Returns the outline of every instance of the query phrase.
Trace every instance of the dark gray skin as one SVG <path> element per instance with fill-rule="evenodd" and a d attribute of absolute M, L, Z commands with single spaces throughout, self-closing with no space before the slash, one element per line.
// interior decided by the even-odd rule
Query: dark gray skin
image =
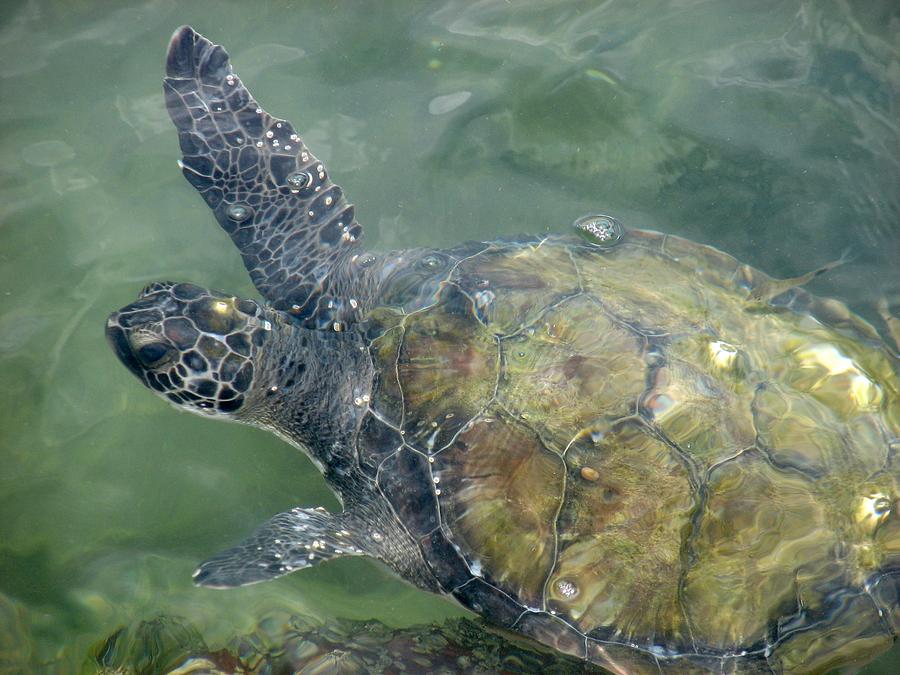
<path fill-rule="evenodd" d="M 158 282 L 145 287 L 137 301 L 108 317 L 106 336 L 119 358 L 146 386 L 181 408 L 198 414 L 248 424 L 269 430 L 309 454 L 345 506 L 341 514 L 331 514 L 321 509 L 293 509 L 272 518 L 240 546 L 221 553 L 203 564 L 194 575 L 195 582 L 206 587 L 233 587 L 268 580 L 340 555 L 367 555 L 383 560 L 401 575 L 427 590 L 437 590 L 436 582 L 426 568 L 416 545 L 397 521 L 380 491 L 360 474 L 352 454 L 365 406 L 358 405 L 372 384 L 372 364 L 358 331 L 339 332 L 304 328 L 285 312 L 189 284 Z"/>
<path fill-rule="evenodd" d="M 430 254 L 422 250 L 378 257 L 360 250 L 361 229 L 339 187 L 330 181 L 322 163 L 308 151 L 289 123 L 264 113 L 231 70 L 226 51 L 185 26 L 174 33 L 168 51 L 165 89 L 168 111 L 179 132 L 184 176 L 196 187 L 237 246 L 254 283 L 268 305 L 186 284 L 156 282 L 146 287 L 135 302 L 108 317 L 106 337 L 122 362 L 150 389 L 182 409 L 198 414 L 250 424 L 273 432 L 305 452 L 315 462 L 344 505 L 343 513 L 331 514 L 322 509 L 295 509 L 275 516 L 243 543 L 206 561 L 193 576 L 197 584 L 214 587 L 233 587 L 266 580 L 342 555 L 367 555 L 380 559 L 417 586 L 432 591 L 441 589 L 412 537 L 399 522 L 379 489 L 361 474 L 354 454 L 373 379 L 373 366 L 357 321 L 384 284 L 392 283 L 402 259 L 405 276 Z"/>

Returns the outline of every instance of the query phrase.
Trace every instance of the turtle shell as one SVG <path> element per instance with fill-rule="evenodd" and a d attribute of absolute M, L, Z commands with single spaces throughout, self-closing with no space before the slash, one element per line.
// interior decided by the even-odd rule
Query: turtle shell
<path fill-rule="evenodd" d="M 820 670 L 885 649 L 893 642 L 900 622 L 900 503 L 900 398 L 896 360 L 869 326 L 838 304 L 789 289 L 770 303 L 753 300 L 774 281 L 715 249 L 657 233 L 633 230 L 609 249 L 565 237 L 474 245 L 423 255 L 385 280 L 381 303 L 367 317 L 376 378 L 358 441 L 359 465 L 390 502 L 446 592 L 491 620 L 615 671 L 684 667 L 751 671 Z"/>

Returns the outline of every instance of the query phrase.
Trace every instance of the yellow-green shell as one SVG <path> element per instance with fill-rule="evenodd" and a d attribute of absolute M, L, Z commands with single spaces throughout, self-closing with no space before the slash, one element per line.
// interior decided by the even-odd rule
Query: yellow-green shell
<path fill-rule="evenodd" d="M 673 669 L 820 670 L 883 650 L 893 642 L 900 620 L 896 597 L 900 574 L 900 398 L 897 361 L 869 326 L 838 304 L 792 290 L 767 303 L 777 282 L 713 249 L 655 233 L 631 230 L 620 244 L 606 250 L 563 237 L 474 246 L 427 257 L 414 270 L 386 279 L 383 305 L 370 312 L 371 348 L 378 377 L 359 445 L 360 461 L 394 506 L 447 592 L 496 621 L 615 670 L 654 670 L 659 662 Z"/>

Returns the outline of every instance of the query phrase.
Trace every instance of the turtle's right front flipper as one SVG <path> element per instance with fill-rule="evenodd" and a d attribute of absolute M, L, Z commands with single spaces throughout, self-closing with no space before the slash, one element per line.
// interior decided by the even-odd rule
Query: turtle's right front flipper
<path fill-rule="evenodd" d="M 332 276 L 344 257 L 357 246 L 362 230 L 340 188 L 331 181 L 322 163 L 310 153 L 289 122 L 272 117 L 261 108 L 233 72 L 227 52 L 185 25 L 174 33 L 168 50 L 164 90 L 169 114 L 178 129 L 183 158 L 181 164 L 185 177 L 197 188 L 241 252 L 246 267 L 259 292 L 277 308 L 289 312 L 313 326 L 330 326 L 333 320 L 342 320 L 339 298 L 334 297 Z"/>
<path fill-rule="evenodd" d="M 333 514 L 321 509 L 296 509 L 278 514 L 265 523 L 248 538 L 237 546 L 219 553 L 203 563 L 193 574 L 194 582 L 198 585 L 217 588 L 226 588 L 246 585 L 277 578 L 293 571 L 341 556 L 356 555 L 378 555 L 377 550 L 367 551 L 365 530 L 361 529 L 355 520 L 346 513 Z"/>

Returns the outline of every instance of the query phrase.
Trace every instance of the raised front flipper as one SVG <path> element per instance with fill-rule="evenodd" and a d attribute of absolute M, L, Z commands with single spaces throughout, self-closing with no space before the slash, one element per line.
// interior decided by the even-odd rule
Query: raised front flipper
<path fill-rule="evenodd" d="M 312 327 L 331 326 L 333 322 L 347 320 L 335 287 L 335 271 L 341 269 L 344 258 L 356 245 L 363 232 L 340 188 L 331 181 L 322 163 L 312 155 L 287 121 L 273 118 L 260 107 L 233 72 L 227 52 L 185 25 L 174 33 L 168 50 L 164 88 L 168 111 L 179 132 L 183 174 L 205 199 L 218 221 L 238 247 L 252 280 L 262 295 L 277 308 L 294 314 Z"/>
<path fill-rule="evenodd" d="M 365 537 L 348 514 L 332 514 L 321 509 L 296 509 L 278 514 L 265 523 L 252 535 L 236 547 L 224 551 L 207 560 L 195 571 L 193 578 L 196 585 L 219 588 L 236 587 L 274 579 L 299 569 L 341 556 L 356 555 L 377 555 L 376 551 L 366 551 Z"/>

